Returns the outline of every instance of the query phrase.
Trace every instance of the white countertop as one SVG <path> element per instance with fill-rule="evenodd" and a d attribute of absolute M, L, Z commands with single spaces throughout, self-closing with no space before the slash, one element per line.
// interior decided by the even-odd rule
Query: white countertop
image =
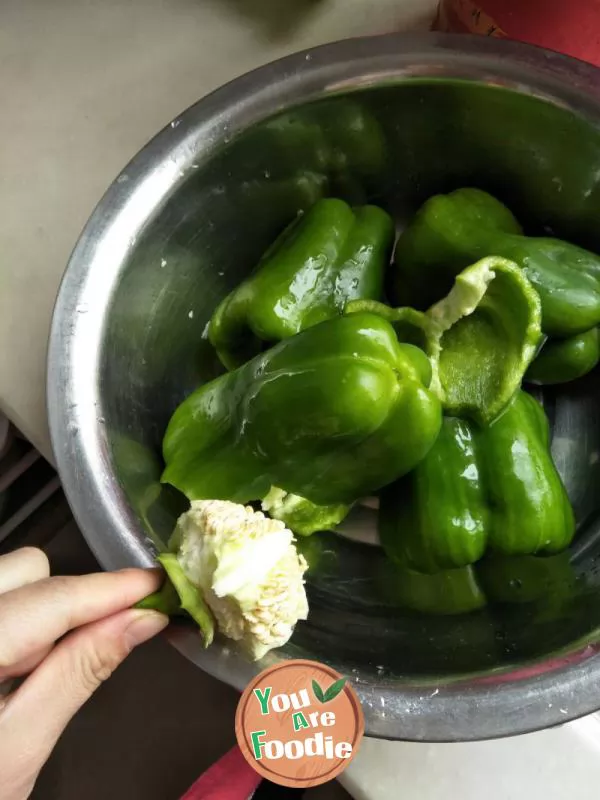
<path fill-rule="evenodd" d="M 600 779 L 600 716 L 593 715 L 559 727 L 521 736 L 489 741 L 452 744 L 425 744 L 364 739 L 356 757 L 339 779 L 356 800 L 451 800 L 557 800 L 593 800 L 597 798 Z"/>
<path fill-rule="evenodd" d="M 90 213 L 113 178 L 146 141 L 175 116 L 206 93 L 242 73 L 287 53 L 341 38 L 425 26 L 430 22 L 437 0 L 168 0 L 2 0 L 0 18 L 0 107 L 3 113 L 0 153 L 0 407 L 46 457 L 51 458 L 45 407 L 45 362 L 49 326 L 54 300 L 69 254 Z"/>

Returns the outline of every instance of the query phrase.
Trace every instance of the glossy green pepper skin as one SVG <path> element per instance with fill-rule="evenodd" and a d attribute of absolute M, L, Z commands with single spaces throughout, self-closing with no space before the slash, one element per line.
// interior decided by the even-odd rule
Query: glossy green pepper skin
<path fill-rule="evenodd" d="M 485 429 L 458 418 L 445 418 L 439 437 L 427 456 L 411 473 L 382 492 L 379 523 L 381 543 L 389 556 L 404 565 L 422 572 L 431 573 L 474 564 L 486 554 L 516 555 L 557 553 L 568 546 L 575 532 L 574 515 L 563 485 L 550 456 L 548 424 L 541 406 L 528 394 L 518 391 L 504 413 Z"/>
<path fill-rule="evenodd" d="M 264 498 L 273 485 L 319 505 L 348 504 L 375 491 L 411 470 L 426 454 L 437 437 L 441 423 L 440 403 L 427 386 L 432 376 L 429 361 L 423 352 L 410 344 L 399 344 L 392 325 L 377 315 L 355 314 L 330 319 L 278 344 L 237 369 L 205 385 L 188 397 L 173 414 L 162 445 L 166 468 L 161 479 L 182 491 L 189 499 L 225 499 L 241 503 Z"/>
<path fill-rule="evenodd" d="M 330 198 L 321 200 L 290 224 L 266 252 L 252 275 L 235 289 L 222 301 L 210 321 L 208 335 L 222 362 L 229 370 L 239 366 L 261 351 L 263 343 L 273 343 L 292 336 L 309 327 L 341 313 L 348 300 L 363 298 L 378 299 L 382 292 L 383 278 L 393 244 L 394 234 L 393 220 L 382 210 L 373 206 L 363 206 L 354 210 L 342 200 Z"/>
<path fill-rule="evenodd" d="M 487 193 L 477 189 L 466 188 L 430 198 L 421 208 L 412 222 L 400 237 L 395 252 L 396 269 L 392 289 L 395 302 L 426 308 L 446 294 L 458 272 L 472 262 L 489 255 L 497 255 L 513 261 L 521 267 L 540 296 L 544 333 L 551 337 L 564 338 L 584 332 L 600 323 L 600 257 L 586 250 L 558 239 L 523 236 L 519 224 L 504 205 Z"/>
<path fill-rule="evenodd" d="M 566 383 L 582 377 L 591 371 L 598 363 L 600 359 L 600 335 L 598 327 L 566 339 L 557 339 L 547 341 L 539 354 L 530 366 L 524 379 L 532 384 L 545 385 L 553 385 Z"/>
<path fill-rule="evenodd" d="M 538 295 L 519 267 L 506 259 L 492 256 L 483 259 L 459 273 L 448 295 L 423 313 L 408 307 L 393 309 L 377 301 L 361 300 L 349 302 L 344 313 L 367 310 L 380 314 L 392 323 L 401 341 L 408 341 L 422 348 L 430 358 L 433 376 L 430 388 L 438 394 L 447 415 L 470 418 L 482 425 L 488 424 L 503 411 L 520 385 L 526 371 L 544 340 L 541 328 L 541 307 Z"/>

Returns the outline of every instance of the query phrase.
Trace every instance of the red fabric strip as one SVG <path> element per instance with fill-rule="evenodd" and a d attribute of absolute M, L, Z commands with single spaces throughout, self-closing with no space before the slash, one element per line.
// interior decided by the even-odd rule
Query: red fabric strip
<path fill-rule="evenodd" d="M 199 777 L 183 796 L 180 800 L 248 800 L 261 782 L 261 777 L 252 768 L 245 759 L 237 745 L 236 745 Z"/>

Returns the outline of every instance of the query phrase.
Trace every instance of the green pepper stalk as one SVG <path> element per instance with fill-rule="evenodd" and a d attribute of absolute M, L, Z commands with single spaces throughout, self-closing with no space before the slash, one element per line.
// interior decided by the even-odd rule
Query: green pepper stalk
<path fill-rule="evenodd" d="M 209 323 L 208 336 L 224 365 L 230 369 L 236 368 L 261 351 L 264 343 L 273 343 L 292 336 L 308 327 L 340 314 L 348 300 L 360 298 L 380 299 L 384 276 L 395 237 L 393 221 L 383 210 L 373 206 L 364 206 L 353 210 L 340 199 L 322 199 L 289 225 L 266 252 L 254 272 L 221 302 Z"/>
<path fill-rule="evenodd" d="M 575 532 L 575 521 L 571 505 L 550 454 L 548 424 L 542 407 L 530 396 L 519 390 L 501 416 L 484 429 L 459 418 L 445 418 L 439 437 L 427 456 L 411 473 L 385 489 L 381 496 L 379 524 L 381 544 L 391 558 L 413 569 L 429 573 L 466 566 L 475 563 L 486 554 L 517 555 L 558 553 L 568 546 Z"/>
<path fill-rule="evenodd" d="M 494 255 L 510 259 L 520 266 L 540 296 L 544 333 L 551 337 L 566 338 L 586 331 L 600 324 L 600 257 L 586 250 L 558 239 L 524 236 L 517 221 L 506 207 L 492 196 L 478 189 L 464 188 L 451 193 L 432 197 L 422 206 L 411 223 L 399 238 L 394 257 L 396 269 L 392 282 L 393 300 L 398 303 L 426 308 L 446 294 L 456 274 L 469 264 L 485 256 Z"/>
<path fill-rule="evenodd" d="M 213 642 L 215 625 L 213 617 L 201 594 L 185 574 L 174 553 L 162 553 L 156 559 L 164 569 L 166 574 L 162 588 L 136 604 L 137 608 L 157 610 L 171 617 L 176 616 L 189 616 L 195 621 L 201 631 L 204 647 L 208 647 Z"/>
<path fill-rule="evenodd" d="M 264 498 L 273 485 L 319 505 L 352 504 L 411 470 L 424 457 L 436 439 L 441 425 L 441 407 L 437 398 L 427 387 L 432 376 L 429 360 L 421 350 L 409 344 L 400 344 L 392 326 L 378 314 L 351 314 L 323 322 L 285 340 L 233 372 L 221 376 L 192 393 L 173 413 L 162 446 L 166 465 L 162 480 L 175 486 L 190 499 L 218 499 L 246 502 Z"/>

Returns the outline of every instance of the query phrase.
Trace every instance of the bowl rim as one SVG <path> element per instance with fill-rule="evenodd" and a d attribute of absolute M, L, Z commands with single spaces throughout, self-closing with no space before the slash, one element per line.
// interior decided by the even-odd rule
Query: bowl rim
<path fill-rule="evenodd" d="M 520 43 L 476 36 L 428 33 L 384 35 L 349 39 L 298 52 L 242 75 L 197 102 L 175 118 L 136 155 L 111 184 L 86 223 L 65 270 L 53 312 L 47 359 L 47 408 L 52 445 L 63 488 L 78 525 L 101 565 L 107 569 L 153 565 L 152 546 L 111 470 L 111 459 L 101 408 L 98 381 L 104 315 L 114 285 L 138 235 L 191 171 L 206 160 L 230 137 L 280 110 L 335 93 L 416 79 L 455 78 L 502 86 L 564 106 L 600 130 L 600 69 L 567 56 Z M 479 740 L 523 733 L 567 722 L 600 709 L 600 629 L 563 657 L 538 660 L 536 669 L 504 668 L 464 680 L 425 679 L 418 685 L 409 680 L 387 680 L 374 674 L 351 676 L 365 714 L 365 734 L 381 738 L 436 742 Z M 210 674 L 241 690 L 256 673 L 280 659 L 282 654 L 272 653 L 254 665 L 220 642 L 205 651 L 190 627 L 170 626 L 169 639 L 184 654 Z"/>

